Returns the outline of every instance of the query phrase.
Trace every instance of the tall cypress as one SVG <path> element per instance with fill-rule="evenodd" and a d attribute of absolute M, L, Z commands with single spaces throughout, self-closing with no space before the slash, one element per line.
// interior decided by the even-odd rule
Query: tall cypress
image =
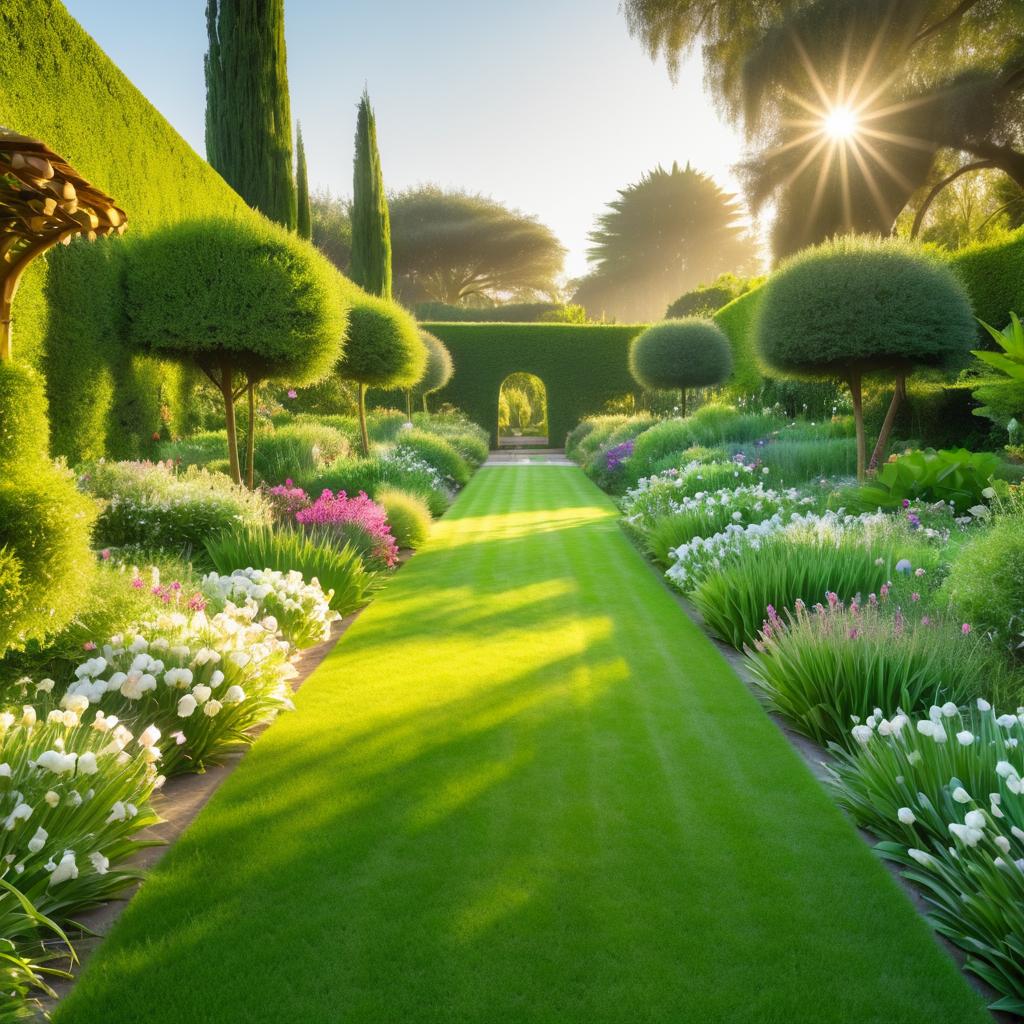
<path fill-rule="evenodd" d="M 208 161 L 247 202 L 278 223 L 294 230 L 296 225 L 296 195 L 292 164 L 292 126 L 286 64 L 284 0 L 207 0 L 207 21 L 209 48 L 204 60 L 207 89 L 206 144 Z"/>
<path fill-rule="evenodd" d="M 364 88 L 358 110 L 355 144 L 353 197 L 351 218 L 352 242 L 350 277 L 368 292 L 390 300 L 392 293 L 392 268 L 390 224 L 377 141 L 376 124 L 368 93 Z"/>
<path fill-rule="evenodd" d="M 306 158 L 301 129 L 301 124 L 297 124 L 296 143 L 296 182 L 297 204 L 297 232 L 300 237 L 308 240 L 312 238 L 311 212 Z"/>

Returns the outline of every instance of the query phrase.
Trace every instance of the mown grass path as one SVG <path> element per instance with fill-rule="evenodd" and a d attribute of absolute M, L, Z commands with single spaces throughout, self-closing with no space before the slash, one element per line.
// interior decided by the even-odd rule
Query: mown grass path
<path fill-rule="evenodd" d="M 968 1024 L 989 1019 L 925 924 L 747 691 L 620 533 L 612 504 L 573 467 L 486 468 L 472 481 L 425 550 L 409 563 L 299 692 L 297 709 L 265 734 L 140 891 L 57 1014 L 59 1024 L 294 1024 L 460 1022 L 811 1024 Z"/>

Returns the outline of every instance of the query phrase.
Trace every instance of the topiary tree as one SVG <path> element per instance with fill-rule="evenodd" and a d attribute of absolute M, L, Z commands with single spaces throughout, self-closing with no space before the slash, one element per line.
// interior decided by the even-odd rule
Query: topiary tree
<path fill-rule="evenodd" d="M 427 365 L 427 351 L 414 317 L 395 303 L 353 290 L 348 334 L 343 356 L 338 365 L 340 377 L 357 383 L 362 454 L 369 456 L 369 439 L 366 420 L 366 391 L 368 387 L 391 389 L 411 389 L 422 377 Z"/>
<path fill-rule="evenodd" d="M 235 414 L 235 401 L 249 391 L 249 475 L 251 484 L 255 387 L 264 380 L 282 378 L 293 384 L 313 383 L 327 375 L 339 357 L 345 332 L 347 303 L 332 266 L 312 245 L 261 218 L 248 217 L 231 220 L 214 218 L 179 223 L 136 241 L 130 249 L 126 274 L 125 305 L 131 343 L 150 354 L 198 366 L 219 392 L 224 404 L 231 477 L 241 483 Z"/>
<path fill-rule="evenodd" d="M 629 362 L 634 379 L 645 389 L 679 389 L 682 416 L 687 414 L 687 388 L 721 385 L 729 376 L 732 369 L 732 353 L 728 338 L 713 321 L 696 318 L 666 321 L 652 326 L 634 338 L 630 345 Z"/>
<path fill-rule="evenodd" d="M 350 275 L 357 284 L 371 294 L 387 299 L 392 298 L 392 250 L 388 203 L 384 188 L 380 157 L 377 144 L 376 119 L 370 103 L 368 92 L 364 89 L 358 109 L 355 143 L 353 194 L 351 209 L 351 233 L 352 239 Z"/>
<path fill-rule="evenodd" d="M 423 375 L 413 390 L 422 397 L 422 405 L 424 413 L 428 413 L 427 396 L 436 392 L 448 384 L 454 373 L 453 361 L 448 349 L 440 339 L 425 330 L 420 330 L 420 336 L 427 353 L 426 367 Z"/>
<path fill-rule="evenodd" d="M 783 264 L 767 281 L 755 326 L 757 345 L 763 359 L 773 368 L 789 375 L 844 380 L 850 389 L 856 425 L 858 478 L 864 480 L 867 462 L 861 387 L 866 376 L 883 374 L 895 376 L 894 394 L 871 460 L 874 465 L 883 452 L 905 390 L 906 376 L 916 367 L 941 366 L 967 356 L 976 334 L 968 296 L 950 268 L 908 241 L 848 235 L 802 251 Z"/>

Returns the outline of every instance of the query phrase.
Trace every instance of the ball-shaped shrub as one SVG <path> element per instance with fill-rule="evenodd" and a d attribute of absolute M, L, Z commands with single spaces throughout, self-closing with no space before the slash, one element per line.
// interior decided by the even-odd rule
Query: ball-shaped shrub
<path fill-rule="evenodd" d="M 448 481 L 456 486 L 462 486 L 469 482 L 471 472 L 466 461 L 446 439 L 419 429 L 410 429 L 402 432 L 397 439 L 397 447 L 408 451 L 434 468 Z"/>
<path fill-rule="evenodd" d="M 425 397 L 443 388 L 452 378 L 454 370 L 451 354 L 442 341 L 429 332 L 421 330 L 420 337 L 426 350 L 427 358 L 425 371 L 415 387 L 416 393 Z"/>
<path fill-rule="evenodd" d="M 980 533 L 957 551 L 941 593 L 949 602 L 956 615 L 974 629 L 993 634 L 1000 642 L 1016 648 L 1024 631 L 1024 514 L 1015 514 L 999 518 L 991 528 Z"/>
<path fill-rule="evenodd" d="M 949 266 L 911 243 L 900 240 L 847 235 L 801 251 L 780 266 L 766 284 L 755 328 L 757 347 L 764 361 L 779 372 L 804 376 L 849 378 L 851 374 L 908 369 L 914 365 L 939 366 L 966 355 L 977 337 L 969 297 Z"/>
<path fill-rule="evenodd" d="M 64 627 L 78 611 L 87 596 L 96 564 L 89 547 L 96 510 L 96 503 L 78 491 L 70 475 L 41 462 L 29 470 L 20 468 L 17 475 L 0 480 L 0 550 L 2 557 L 3 612 L 0 616 L 0 656 L 8 649 L 22 647 L 28 640 L 40 640 Z"/>
<path fill-rule="evenodd" d="M 338 372 L 341 377 L 374 388 L 411 388 L 421 379 L 427 364 L 427 353 L 416 322 L 412 315 L 395 303 L 353 290 L 348 332 L 343 355 L 338 365 Z"/>
<path fill-rule="evenodd" d="M 375 493 L 374 500 L 383 506 L 387 514 L 387 520 L 393 535 L 401 548 L 419 548 L 425 541 L 429 533 L 431 522 L 430 510 L 422 497 L 391 486 L 382 486 Z"/>
<path fill-rule="evenodd" d="M 49 438 L 46 401 L 42 379 L 32 368 L 3 360 L 0 364 L 0 466 L 6 476 L 16 465 L 26 463 L 39 463 L 47 461 Z"/>
<path fill-rule="evenodd" d="M 687 318 L 678 320 L 670 320 L 654 325 L 641 333 L 631 343 L 629 357 L 630 369 L 633 376 L 642 387 L 650 389 L 684 389 L 717 385 L 725 381 L 732 370 L 732 354 L 727 336 L 714 322 L 698 318 Z"/>

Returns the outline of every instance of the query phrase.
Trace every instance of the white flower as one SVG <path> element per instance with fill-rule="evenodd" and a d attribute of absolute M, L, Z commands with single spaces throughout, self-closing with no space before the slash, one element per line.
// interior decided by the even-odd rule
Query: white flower
<path fill-rule="evenodd" d="M 121 801 L 116 801 L 113 805 L 109 816 L 106 823 L 109 824 L 111 823 L 125 821 L 128 815 L 125 803 Z"/>
<path fill-rule="evenodd" d="M 80 774 L 91 775 L 98 773 L 98 768 L 96 754 L 90 750 L 79 755 L 78 760 L 78 770 Z"/>
<path fill-rule="evenodd" d="M 995 770 L 997 774 L 1004 778 L 1007 778 L 1018 775 L 1017 771 L 1012 764 L 1006 761 L 1001 761 L 997 763 Z"/>
<path fill-rule="evenodd" d="M 194 687 L 192 691 L 192 695 L 199 704 L 205 703 L 210 698 L 212 691 L 209 686 L 200 684 Z"/>
<path fill-rule="evenodd" d="M 1009 853 L 1011 848 L 1011 844 L 1005 836 L 997 835 L 993 837 L 996 844 L 1002 852 Z"/>
<path fill-rule="evenodd" d="M 232 685 L 227 690 L 224 696 L 224 702 L 239 703 L 245 699 L 245 694 L 242 688 L 237 685 Z"/>
<path fill-rule="evenodd" d="M 55 683 L 53 679 L 45 678 L 36 684 L 36 693 L 49 693 L 53 690 Z"/>
<path fill-rule="evenodd" d="M 89 707 L 89 701 L 87 697 L 76 694 L 65 694 L 60 703 L 61 707 L 80 715 L 84 713 Z"/>
<path fill-rule="evenodd" d="M 58 775 L 67 774 L 74 771 L 77 758 L 75 753 L 65 753 L 55 750 L 48 750 L 41 754 L 36 760 L 37 765 Z"/>
<path fill-rule="evenodd" d="M 945 717 L 952 717 L 958 714 L 958 706 L 950 701 L 943 704 L 940 710 Z"/>
<path fill-rule="evenodd" d="M 988 701 L 983 698 L 978 697 L 977 700 L 977 708 L 983 712 L 987 712 L 991 710 L 991 705 Z"/>
<path fill-rule="evenodd" d="M 0 777 L 7 778 L 12 778 L 12 769 L 8 763 L 2 763 L 0 766 Z"/>
<path fill-rule="evenodd" d="M 955 735 L 959 743 L 963 746 L 970 746 L 974 741 L 975 737 L 969 730 L 962 730 Z"/>
<path fill-rule="evenodd" d="M 966 803 L 971 802 L 972 799 L 969 793 L 962 787 L 957 786 L 952 792 L 952 796 L 955 801 L 959 803 Z"/>
<path fill-rule="evenodd" d="M 224 672 L 218 669 L 213 672 L 209 681 L 211 687 L 216 688 L 225 680 Z"/>
<path fill-rule="evenodd" d="M 980 830 L 984 829 L 987 823 L 984 812 L 977 810 L 972 810 L 965 815 L 964 822 L 969 828 Z"/>
<path fill-rule="evenodd" d="M 73 851 L 66 851 L 61 860 L 51 875 L 49 885 L 52 886 L 68 880 L 72 880 L 77 878 L 79 873 Z"/>
<path fill-rule="evenodd" d="M 44 797 L 44 801 L 51 807 L 56 807 L 60 801 L 60 797 L 58 793 L 52 790 L 48 790 Z"/>
<path fill-rule="evenodd" d="M 150 725 L 140 734 L 137 741 L 140 746 L 147 747 L 155 745 L 159 740 L 161 736 L 160 732 L 154 725 Z"/>
<path fill-rule="evenodd" d="M 43 847 L 48 837 L 47 831 L 43 828 L 39 827 L 33 837 L 28 841 L 27 846 L 30 853 L 38 853 Z"/>
<path fill-rule="evenodd" d="M 13 830 L 18 821 L 27 820 L 33 812 L 33 807 L 22 801 L 17 804 L 10 813 L 5 821 L 5 828 L 9 831 Z"/>
<path fill-rule="evenodd" d="M 1024 830 L 1014 825 L 1011 828 L 1011 832 L 1014 836 L 1014 837 L 1023 842 L 1024 842 Z"/>
<path fill-rule="evenodd" d="M 909 763 L 914 764 L 921 762 L 922 758 L 922 754 L 918 751 L 910 751 L 907 755 L 907 759 Z"/>
<path fill-rule="evenodd" d="M 948 827 L 951 833 L 967 846 L 972 848 L 977 846 L 978 842 L 983 838 L 983 832 L 963 824 L 951 823 Z"/>
<path fill-rule="evenodd" d="M 164 675 L 164 682 L 169 686 L 184 689 L 188 688 L 191 684 L 193 680 L 193 675 L 192 671 L 186 668 L 173 668 L 166 671 Z"/>
<path fill-rule="evenodd" d="M 1004 728 L 1011 728 L 1017 724 L 1017 718 L 1015 715 L 1007 714 L 999 715 L 996 720 L 998 725 Z"/>
<path fill-rule="evenodd" d="M 178 717 L 190 717 L 196 709 L 197 703 L 195 697 L 190 694 L 186 694 L 179 699 L 177 706 L 177 713 Z"/>
<path fill-rule="evenodd" d="M 912 859 L 921 865 L 927 867 L 933 866 L 935 862 L 934 857 L 924 851 L 913 848 L 908 848 L 907 853 Z"/>
<path fill-rule="evenodd" d="M 100 852 L 96 851 L 89 855 L 89 859 L 97 873 L 103 875 L 107 873 L 109 869 L 109 859 Z"/>
<path fill-rule="evenodd" d="M 214 717 L 222 710 L 222 703 L 217 700 L 210 700 L 203 707 L 204 714 L 210 717 Z"/>
<path fill-rule="evenodd" d="M 935 725 L 933 721 L 929 719 L 924 719 L 917 722 L 917 729 L 919 733 L 925 736 L 933 736 L 935 729 Z"/>
<path fill-rule="evenodd" d="M 897 817 L 900 822 L 907 825 L 912 825 L 916 823 L 916 817 L 910 808 L 902 807 L 897 811 Z"/>
<path fill-rule="evenodd" d="M 37 720 L 37 714 L 35 709 L 32 705 L 23 706 L 22 725 L 28 728 L 30 728 L 36 724 Z"/>

